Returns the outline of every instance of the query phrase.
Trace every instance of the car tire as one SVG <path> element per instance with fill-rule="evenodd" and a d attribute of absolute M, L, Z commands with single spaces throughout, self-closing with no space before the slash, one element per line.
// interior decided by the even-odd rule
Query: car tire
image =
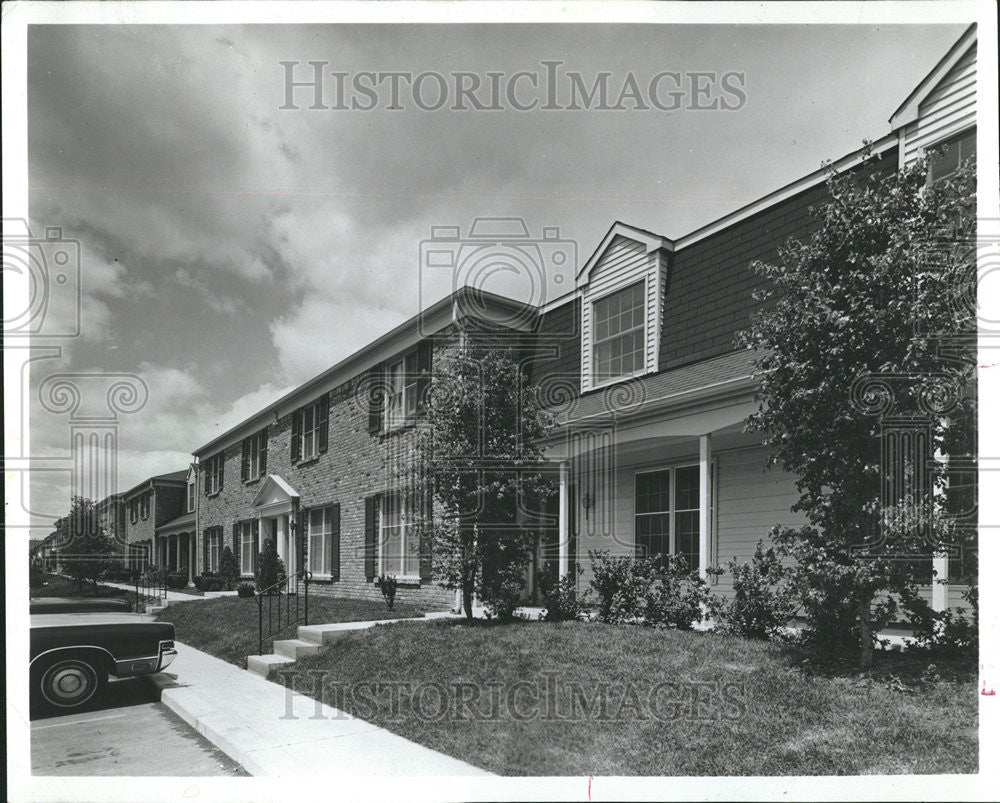
<path fill-rule="evenodd" d="M 104 663 L 97 657 L 78 654 L 69 654 L 46 661 L 33 672 L 32 691 L 38 694 L 38 702 L 49 709 L 64 710 L 75 709 L 87 703 L 102 691 L 107 682 L 108 676 Z"/>

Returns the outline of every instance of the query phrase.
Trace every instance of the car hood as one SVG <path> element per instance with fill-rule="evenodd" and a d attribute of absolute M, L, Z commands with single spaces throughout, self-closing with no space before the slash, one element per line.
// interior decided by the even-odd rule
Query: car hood
<path fill-rule="evenodd" d="M 58 627 L 70 625 L 121 625 L 150 623 L 156 621 L 154 617 L 138 613 L 96 612 L 58 612 L 42 614 L 36 613 L 31 614 L 31 628 Z"/>
<path fill-rule="evenodd" d="M 128 600 L 117 598 L 88 598 L 51 597 L 47 598 L 29 598 L 29 613 L 94 612 L 131 612 L 131 606 Z"/>

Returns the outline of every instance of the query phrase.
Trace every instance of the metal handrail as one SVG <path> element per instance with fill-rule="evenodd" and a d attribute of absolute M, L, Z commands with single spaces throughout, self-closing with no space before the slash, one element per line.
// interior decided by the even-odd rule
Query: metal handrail
<path fill-rule="evenodd" d="M 143 605 L 142 597 L 150 598 L 155 597 L 159 601 L 166 598 L 166 571 L 159 569 L 154 571 L 134 572 L 134 585 L 136 597 L 136 608 L 137 612 Z"/>
<path fill-rule="evenodd" d="M 263 642 L 271 638 L 289 627 L 301 623 L 308 626 L 308 589 L 312 574 L 307 570 L 302 570 L 255 593 L 258 609 L 258 654 L 263 654 Z M 265 634 L 264 615 L 264 599 L 267 599 L 267 630 Z M 286 599 L 283 616 L 282 599 Z M 276 601 L 277 615 L 273 615 Z M 294 610 L 291 601 L 294 597 Z M 300 608 L 300 595 L 302 604 Z"/>

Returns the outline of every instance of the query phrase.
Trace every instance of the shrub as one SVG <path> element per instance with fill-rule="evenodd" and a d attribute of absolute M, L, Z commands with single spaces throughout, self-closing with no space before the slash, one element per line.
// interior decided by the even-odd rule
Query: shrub
<path fill-rule="evenodd" d="M 276 546 L 273 540 L 267 538 L 264 542 L 262 551 L 258 556 L 255 578 L 257 591 L 264 591 L 286 580 L 286 570 L 283 560 L 277 555 Z"/>
<path fill-rule="evenodd" d="M 520 563 L 512 563 L 492 568 L 488 577 L 483 577 L 481 585 L 481 596 L 488 618 L 508 621 L 514 618 L 514 612 L 521 604 L 521 598 L 525 583 L 524 568 Z"/>
<path fill-rule="evenodd" d="M 554 568 L 539 575 L 539 588 L 545 607 L 542 619 L 549 622 L 568 621 L 577 621 L 583 618 L 587 595 L 585 591 L 579 595 L 577 591 L 580 576 L 584 569 L 578 564 L 574 564 L 572 571 L 563 577 L 558 577 Z"/>
<path fill-rule="evenodd" d="M 734 597 L 723 610 L 724 627 L 727 631 L 747 637 L 765 639 L 773 637 L 793 616 L 798 606 L 795 597 L 795 591 L 788 579 L 788 569 L 782 565 L 779 555 L 772 546 L 765 547 L 763 541 L 758 541 L 750 562 L 738 563 L 734 558 L 728 565 L 733 578 Z"/>
<path fill-rule="evenodd" d="M 193 581 L 196 587 L 202 591 L 216 591 L 223 590 L 223 581 L 218 575 L 212 572 L 205 572 L 204 574 L 196 576 Z"/>
<path fill-rule="evenodd" d="M 226 545 L 223 550 L 220 560 L 219 571 L 225 590 L 231 590 L 235 587 L 240 575 L 240 568 L 236 558 L 230 546 Z"/>
<path fill-rule="evenodd" d="M 978 654 L 979 645 L 978 586 L 974 581 L 961 596 L 970 606 L 971 618 L 966 617 L 964 608 L 934 611 L 928 603 L 914 591 L 904 595 L 903 606 L 907 611 L 914 630 L 913 648 L 925 651 L 936 657 L 949 657 Z"/>
<path fill-rule="evenodd" d="M 131 579 L 131 570 L 121 561 L 116 561 L 109 564 L 105 569 L 102 576 L 104 580 L 111 582 L 129 582 Z"/>
<path fill-rule="evenodd" d="M 34 589 L 41 588 L 45 582 L 45 573 L 40 566 L 33 565 L 29 565 L 29 588 Z"/>
<path fill-rule="evenodd" d="M 392 611 L 397 588 L 397 580 L 395 576 L 380 575 L 376 582 L 377 587 L 379 588 L 386 602 L 388 609 Z"/>
<path fill-rule="evenodd" d="M 185 588 L 188 583 L 188 572 L 186 568 L 174 572 L 168 573 L 165 579 L 167 588 L 178 589 Z"/>
<path fill-rule="evenodd" d="M 656 560 L 648 558 L 636 558 L 632 556 L 612 556 L 606 551 L 592 551 L 587 552 L 592 562 L 594 576 L 590 584 L 598 598 L 598 619 L 610 623 L 621 623 L 639 620 L 645 613 L 646 602 L 653 584 L 656 570 Z"/>
<path fill-rule="evenodd" d="M 246 581 L 239 583 L 236 589 L 237 595 L 241 598 L 246 598 L 255 596 L 255 587 L 253 583 Z"/>
<path fill-rule="evenodd" d="M 644 624 L 658 627 L 672 627 L 682 630 L 691 630 L 695 624 L 718 613 L 720 603 L 711 594 L 709 585 L 696 569 L 690 571 L 684 558 L 676 556 L 665 556 L 665 566 L 652 585 L 647 596 L 644 612 Z M 710 573 L 719 573 L 714 568 Z"/>

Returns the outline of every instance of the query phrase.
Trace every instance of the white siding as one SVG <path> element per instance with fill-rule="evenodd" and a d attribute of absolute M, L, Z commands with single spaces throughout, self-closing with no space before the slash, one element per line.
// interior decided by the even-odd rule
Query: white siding
<path fill-rule="evenodd" d="M 582 389 L 586 391 L 592 389 L 592 308 L 595 301 L 609 293 L 645 279 L 647 300 L 645 373 L 658 371 L 659 343 L 663 304 L 663 280 L 666 267 L 658 252 L 648 254 L 644 244 L 619 235 L 609 245 L 602 257 L 592 270 L 590 280 L 583 293 L 581 324 L 582 347 L 581 352 Z"/>
<path fill-rule="evenodd" d="M 976 123 L 976 75 L 977 49 L 974 44 L 969 50 L 955 65 L 920 105 L 918 119 L 906 127 L 904 132 L 902 160 L 907 164 L 916 159 L 921 151 L 958 133 Z"/>

